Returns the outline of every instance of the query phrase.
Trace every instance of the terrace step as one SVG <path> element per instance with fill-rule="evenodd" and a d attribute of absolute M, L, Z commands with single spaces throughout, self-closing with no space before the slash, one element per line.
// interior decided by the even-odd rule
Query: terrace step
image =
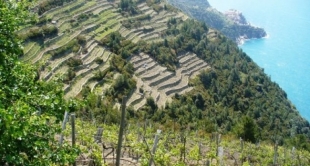
<path fill-rule="evenodd" d="M 92 62 L 97 58 L 102 56 L 105 50 L 101 47 L 97 47 L 99 48 L 95 51 L 97 52 L 94 52 L 94 55 L 90 56 L 86 59 L 85 58 L 84 64 L 88 64 Z"/>
<path fill-rule="evenodd" d="M 146 99 L 144 98 L 136 104 L 134 105 L 134 109 L 137 110 L 138 110 L 143 107 L 146 103 Z"/>
<path fill-rule="evenodd" d="M 182 69 L 181 72 L 182 74 L 192 70 L 193 69 L 197 67 L 195 66 L 199 66 L 203 64 L 204 64 L 204 62 L 200 60 L 196 61 L 195 63 L 193 63 L 190 65 Z"/>
<path fill-rule="evenodd" d="M 143 39 L 149 36 L 151 36 L 157 33 L 157 32 L 153 31 L 152 32 L 140 34 L 139 37 Z M 159 34 L 157 34 L 157 35 L 158 35 Z"/>
<path fill-rule="evenodd" d="M 71 17 L 75 18 L 79 16 L 79 15 L 89 13 L 95 11 L 99 8 L 104 7 L 107 5 L 109 5 L 109 3 L 107 2 L 101 1 L 100 0 L 98 4 L 98 0 L 97 3 L 93 5 L 89 8 L 88 9 L 83 11 L 84 12 L 79 12 Z M 102 2 L 104 3 L 99 3 Z"/>
<path fill-rule="evenodd" d="M 181 65 L 187 63 L 187 61 L 192 59 L 196 57 L 196 55 L 194 54 L 185 54 L 185 55 L 178 57 L 179 61 L 179 62 Z"/>
<path fill-rule="evenodd" d="M 141 38 L 136 36 L 132 41 L 134 43 L 136 43 L 141 40 Z"/>
<path fill-rule="evenodd" d="M 180 65 L 183 69 L 184 68 L 190 67 L 190 66 L 199 62 L 203 62 L 203 61 L 196 57 L 191 57 L 193 58 L 190 58 L 184 63 Z"/>
<path fill-rule="evenodd" d="M 192 64 L 193 63 L 197 62 L 198 60 L 199 62 L 199 59 L 195 57 L 190 57 L 186 58 L 186 61 L 182 63 L 180 62 L 179 61 L 179 66 L 182 68 L 186 67 Z"/>
<path fill-rule="evenodd" d="M 141 37 L 140 38 L 144 40 L 146 40 L 159 37 L 160 36 L 158 32 L 152 32 L 154 33 L 150 33 L 145 35 Z"/>
<path fill-rule="evenodd" d="M 40 15 L 39 18 L 41 18 L 48 14 L 49 14 L 61 8 L 64 8 L 75 3 L 77 3 L 77 1 L 73 1 L 65 3 L 61 6 L 56 7 L 49 10 Z"/>
<path fill-rule="evenodd" d="M 62 66 L 56 69 L 52 74 L 46 81 L 49 81 L 58 76 L 62 76 L 67 73 L 67 72 L 69 68 L 68 66 L 64 65 L 62 65 Z"/>
<path fill-rule="evenodd" d="M 88 48 L 87 46 L 87 53 L 82 55 L 81 54 L 81 58 L 84 62 L 85 60 L 86 59 L 87 59 L 89 55 L 90 54 L 91 54 L 94 48 L 97 47 L 98 43 L 97 42 L 93 42 Z"/>
<path fill-rule="evenodd" d="M 42 77 L 44 80 L 48 80 L 56 70 L 60 67 L 70 58 L 74 56 L 74 54 L 72 53 L 68 55 L 67 56 L 56 59 L 52 62 L 49 62 L 52 64 L 48 66 L 52 67 L 51 68 L 51 70 L 44 75 L 44 73 L 41 73 Z"/>
<path fill-rule="evenodd" d="M 143 12 L 144 14 L 144 11 L 150 9 L 150 7 L 146 5 L 145 5 L 141 7 L 139 7 L 139 10 Z"/>
<path fill-rule="evenodd" d="M 79 94 L 83 87 L 89 80 L 92 76 L 93 78 L 93 75 L 95 74 L 91 73 L 90 74 L 83 76 L 83 78 L 79 80 L 76 84 L 70 86 L 70 90 L 66 90 L 69 91 L 65 94 L 65 98 L 67 99 L 71 97 L 74 97 Z"/>
<path fill-rule="evenodd" d="M 113 8 L 113 6 L 111 4 L 107 3 L 100 5 L 103 6 L 94 10 L 92 10 L 94 15 L 99 15 L 103 12 Z"/>
<path fill-rule="evenodd" d="M 166 11 L 162 11 L 160 12 L 155 16 L 153 18 L 152 17 L 150 21 L 152 22 L 156 22 L 156 20 L 161 18 L 165 16 L 164 15 L 168 12 Z"/>
<path fill-rule="evenodd" d="M 143 68 L 138 68 L 140 69 L 136 70 L 136 75 L 141 75 L 145 73 L 150 70 L 151 70 L 157 66 L 158 66 L 158 63 L 154 61 L 151 61 L 151 62 L 147 64 L 148 65 L 141 67 Z"/>
<path fill-rule="evenodd" d="M 153 74 L 142 77 L 140 78 L 144 81 L 149 81 L 153 79 L 154 79 L 160 75 L 160 70 L 159 72 L 151 73 Z"/>
<path fill-rule="evenodd" d="M 167 72 L 164 72 L 158 77 L 151 82 L 150 81 L 149 86 L 153 86 L 152 87 L 156 86 L 161 83 L 168 80 L 173 77 L 175 76 L 175 74 L 171 72 L 165 71 Z"/>
<path fill-rule="evenodd" d="M 98 83 L 98 81 L 92 81 L 88 84 L 88 88 L 89 87 L 91 92 L 94 92 L 92 91 L 96 88 L 95 87 Z"/>
<path fill-rule="evenodd" d="M 156 14 L 156 13 L 153 9 L 149 8 L 149 9 L 144 11 L 145 15 L 150 15 L 152 18 L 152 14 Z"/>
<path fill-rule="evenodd" d="M 41 59 L 44 54 L 50 51 L 55 50 L 65 45 L 80 34 L 96 26 L 95 24 L 91 24 L 83 28 L 79 31 L 77 31 L 71 35 L 67 41 L 68 42 L 66 42 L 62 45 L 53 45 L 46 48 L 39 53 L 32 61 L 33 64 L 37 62 Z"/>
<path fill-rule="evenodd" d="M 104 59 L 105 57 L 104 62 L 107 62 L 110 57 L 112 54 L 112 52 L 111 52 L 107 50 L 106 50 L 103 55 L 103 57 Z"/>
<path fill-rule="evenodd" d="M 150 69 L 149 69 L 142 74 L 141 75 L 140 77 L 145 77 L 146 75 L 146 77 L 150 75 L 153 75 L 153 73 L 156 73 L 161 71 L 162 74 L 163 72 L 167 71 L 167 68 L 165 67 L 163 67 L 158 64 L 158 65 L 155 66 Z"/>
<path fill-rule="evenodd" d="M 141 63 L 141 62 L 146 60 L 151 58 L 147 55 L 141 53 L 141 54 L 134 56 L 130 59 L 130 62 L 133 64 Z"/>
<path fill-rule="evenodd" d="M 78 68 L 77 72 L 76 70 L 76 75 L 78 76 L 82 76 L 90 72 L 98 67 L 99 65 L 95 63 L 94 63 L 90 65 L 89 65 L 84 68 Z"/>
<path fill-rule="evenodd" d="M 128 36 L 127 40 L 132 40 L 133 38 L 137 36 L 137 33 L 132 33 L 132 34 Z"/>
<path fill-rule="evenodd" d="M 148 92 L 150 93 L 148 93 L 148 97 L 149 97 L 153 98 L 156 103 L 160 97 L 160 91 L 159 93 L 156 89 L 152 88 L 154 89 L 150 89 Z"/>
<path fill-rule="evenodd" d="M 167 96 L 172 95 L 176 93 L 182 94 L 181 93 L 182 91 L 186 91 L 186 89 L 190 88 L 188 85 L 188 79 L 186 78 L 184 78 L 180 84 L 178 86 L 172 87 L 165 91 L 165 93 Z"/>
<path fill-rule="evenodd" d="M 126 30 L 128 30 L 126 28 L 122 26 L 119 31 L 120 35 L 121 34 Z"/>
<path fill-rule="evenodd" d="M 156 34 L 151 35 L 144 38 L 142 39 L 148 41 L 156 39 L 160 37 L 160 35 L 156 33 Z"/>
<path fill-rule="evenodd" d="M 189 78 L 192 78 L 199 74 L 201 70 L 206 69 L 210 69 L 210 66 L 206 63 L 201 66 L 198 66 L 190 71 L 191 72 L 187 74 L 191 77 Z"/>
<path fill-rule="evenodd" d="M 134 70 L 137 70 L 142 67 L 146 68 L 149 63 L 150 65 L 150 63 L 155 61 L 152 59 L 152 58 L 148 57 L 149 58 L 141 59 L 142 60 L 137 63 L 134 63 L 133 66 L 134 66 Z"/>
<path fill-rule="evenodd" d="M 139 8 L 139 9 L 145 7 L 143 6 L 147 6 L 148 5 L 144 2 L 136 6 Z"/>
<path fill-rule="evenodd" d="M 83 87 L 94 75 L 93 70 L 104 70 L 109 66 L 104 64 L 98 66 L 95 68 L 87 70 L 89 71 L 83 72 L 83 73 L 79 75 L 77 74 L 78 77 L 82 77 L 82 78 L 76 81 L 77 76 L 72 82 L 74 82 L 76 83 L 72 85 L 69 91 L 65 94 L 65 98 L 67 99 L 71 97 L 74 97 L 79 94 Z"/>
<path fill-rule="evenodd" d="M 176 86 L 181 83 L 181 82 L 183 78 L 183 76 L 179 76 L 181 77 L 175 77 L 169 80 L 170 81 L 163 82 L 163 83 L 158 85 L 157 88 L 158 86 L 158 90 L 162 90 L 167 89 L 167 88 Z"/>
<path fill-rule="evenodd" d="M 138 91 L 137 89 L 131 96 L 129 100 L 128 100 L 126 104 L 127 106 L 131 105 L 135 105 L 142 101 L 144 99 L 144 95 L 136 91 Z"/>

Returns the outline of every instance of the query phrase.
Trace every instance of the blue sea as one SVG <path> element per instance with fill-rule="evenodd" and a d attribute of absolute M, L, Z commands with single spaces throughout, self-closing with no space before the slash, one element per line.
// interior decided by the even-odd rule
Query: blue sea
<path fill-rule="evenodd" d="M 310 0 L 242 0 L 209 0 L 210 5 L 222 12 L 232 8 L 241 11 L 248 21 L 253 25 L 263 27 L 268 34 L 268 38 L 249 40 L 240 46 L 260 67 L 264 68 L 266 74 L 271 76 L 271 79 L 280 85 L 280 87 L 286 91 L 289 99 L 295 105 L 302 116 L 310 122 Z"/>

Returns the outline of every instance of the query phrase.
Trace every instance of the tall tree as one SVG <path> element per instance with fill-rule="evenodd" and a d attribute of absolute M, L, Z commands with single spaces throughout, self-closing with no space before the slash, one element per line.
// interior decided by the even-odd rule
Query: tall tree
<path fill-rule="evenodd" d="M 237 136 L 241 137 L 242 138 L 246 141 L 248 141 L 254 143 L 257 141 L 258 137 L 258 128 L 254 120 L 251 118 L 247 116 L 244 116 L 239 124 L 237 124 L 236 128 L 235 128 Z"/>

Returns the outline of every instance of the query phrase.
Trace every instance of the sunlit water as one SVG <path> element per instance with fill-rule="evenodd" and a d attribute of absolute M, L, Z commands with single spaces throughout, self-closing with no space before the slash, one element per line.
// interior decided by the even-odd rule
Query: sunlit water
<path fill-rule="evenodd" d="M 211 5 L 221 11 L 226 11 L 232 8 L 236 9 L 242 12 L 247 19 L 251 24 L 264 28 L 268 34 L 268 38 L 252 40 L 246 42 L 240 46 L 260 67 L 264 68 L 266 73 L 271 76 L 271 79 L 279 84 L 281 88 L 287 92 L 288 97 L 297 108 L 303 117 L 310 121 L 310 38 L 310 0 L 288 0 L 284 1 L 278 0 L 223 0 L 209 0 Z"/>

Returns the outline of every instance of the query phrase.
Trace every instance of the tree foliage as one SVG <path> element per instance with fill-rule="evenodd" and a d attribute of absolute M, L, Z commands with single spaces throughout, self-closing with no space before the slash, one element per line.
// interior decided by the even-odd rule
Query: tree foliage
<path fill-rule="evenodd" d="M 133 14 L 138 14 L 138 9 L 137 11 L 136 3 L 132 0 L 121 0 L 120 4 L 119 5 L 122 11 L 127 12 L 130 14 L 135 15 Z"/>
<path fill-rule="evenodd" d="M 241 120 L 236 126 L 235 131 L 238 136 L 239 137 L 246 141 L 253 142 L 251 143 L 256 143 L 257 140 L 258 142 L 258 137 L 259 137 L 258 133 L 258 129 L 256 124 L 254 120 L 251 118 L 247 116 L 244 116 Z"/>
<path fill-rule="evenodd" d="M 16 38 L 15 32 L 27 15 L 26 12 L 28 1 L 0 1 L 0 13 L 1 17 L 0 26 L 0 85 L 0 135 L 0 165 L 43 165 L 66 164 L 72 163 L 75 159 L 78 153 L 78 149 L 72 148 L 66 145 L 60 147 L 54 136 L 61 131 L 59 122 L 61 122 L 64 111 L 71 109 L 63 98 L 63 92 L 59 84 L 52 82 L 48 83 L 38 80 L 38 76 L 34 67 L 18 61 L 18 57 L 22 52 L 19 41 Z"/>

